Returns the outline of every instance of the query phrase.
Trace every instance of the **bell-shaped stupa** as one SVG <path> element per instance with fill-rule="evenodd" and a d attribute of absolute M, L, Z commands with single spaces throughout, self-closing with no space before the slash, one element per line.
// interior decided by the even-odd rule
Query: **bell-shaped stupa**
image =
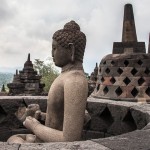
<path fill-rule="evenodd" d="M 113 53 L 108 55 L 104 57 L 100 63 L 99 67 L 99 71 L 97 83 L 96 87 L 94 91 L 91 95 L 91 96 L 99 98 L 111 99 L 115 100 L 134 101 L 138 101 L 143 102 L 150 101 L 150 50 L 146 54 L 145 43 L 143 42 L 138 42 L 136 32 L 136 30 L 134 18 L 133 9 L 131 4 L 126 4 L 124 10 L 123 30 L 122 35 L 122 42 L 114 42 L 113 47 Z"/>

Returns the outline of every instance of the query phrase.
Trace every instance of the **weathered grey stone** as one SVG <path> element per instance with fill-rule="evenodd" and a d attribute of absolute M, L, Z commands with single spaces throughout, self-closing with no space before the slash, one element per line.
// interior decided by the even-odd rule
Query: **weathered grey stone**
<path fill-rule="evenodd" d="M 113 135 L 106 133 L 104 135 L 105 139 L 107 137 L 112 137 Z"/>
<path fill-rule="evenodd" d="M 96 102 L 94 103 L 99 103 L 99 102 L 104 105 L 108 104 L 117 105 L 115 106 L 120 105 L 122 106 L 122 104 L 125 108 L 125 106 L 128 107 L 136 106 L 140 105 L 140 104 L 132 102 L 118 101 L 117 102 L 115 101 L 109 100 L 111 99 L 107 100 L 109 99 L 104 99 L 100 98 L 99 100 L 99 98 L 89 97 L 87 101 L 90 102 L 94 102 L 92 103 Z"/>
<path fill-rule="evenodd" d="M 88 97 L 88 103 L 87 107 L 89 110 L 90 112 L 90 109 L 95 108 L 93 109 L 95 110 L 91 112 L 96 112 L 94 116 L 92 116 L 91 121 L 90 130 L 105 132 L 105 134 L 114 135 L 119 135 L 125 133 L 130 132 L 134 130 L 143 128 L 147 123 L 149 121 L 145 120 L 150 116 L 147 114 L 147 110 L 149 110 L 148 105 L 140 104 L 141 103 L 125 102 L 117 101 L 117 102 L 109 100 L 102 99 L 98 99 L 90 97 L 89 99 Z M 109 116 L 108 114 L 103 116 L 103 113 L 107 107 L 108 110 L 106 111 L 109 112 Z M 100 115 L 98 112 L 101 107 L 102 104 L 102 111 L 100 111 Z M 109 121 L 110 118 L 113 121 Z M 94 108 L 94 103 L 96 105 Z"/>
<path fill-rule="evenodd" d="M 46 101 L 47 97 L 46 96 L 40 97 L 42 96 L 37 97 L 39 96 L 32 97 L 34 96 L 27 97 L 29 96 L 0 96 L 0 131 L 1 135 L 0 137 L 0 141 L 6 141 L 11 135 L 18 134 L 29 133 L 25 128 L 20 120 L 19 121 L 18 114 L 19 112 L 17 111 L 21 108 L 23 108 L 28 106 L 28 104 L 35 103 L 39 104 L 41 108 L 42 111 L 45 111 L 47 106 Z M 24 100 L 25 98 L 25 102 Z"/>
<path fill-rule="evenodd" d="M 104 132 L 101 132 L 88 130 L 86 132 L 85 130 L 84 136 L 86 136 L 82 138 L 85 140 L 89 140 L 93 139 L 104 138 Z"/>
<path fill-rule="evenodd" d="M 93 101 L 89 102 L 91 103 L 87 102 L 87 107 L 86 108 L 88 111 L 90 115 L 94 116 L 99 115 L 103 112 L 106 107 L 106 104 L 104 103 L 97 103 L 97 104 L 96 106 L 94 101 L 92 102 Z"/>
<path fill-rule="evenodd" d="M 149 150 L 150 146 L 150 130 L 141 130 L 139 131 L 140 130 L 136 131 L 125 134 L 113 137 L 105 138 L 106 139 L 101 139 L 91 140 L 93 141 L 103 145 L 114 150 Z"/>
<path fill-rule="evenodd" d="M 3 150 L 19 150 L 20 144 L 9 144 L 5 142 L 0 142 L 0 149 Z"/>
<path fill-rule="evenodd" d="M 149 123 L 141 130 L 149 130 L 150 128 L 150 123 Z"/>
<path fill-rule="evenodd" d="M 1 113 L 0 118 L 0 126 L 3 127 L 14 128 L 18 128 L 22 126 L 22 124 L 15 115 L 15 113 L 18 109 L 20 105 L 21 106 L 23 105 L 22 100 L 23 99 L 11 99 L 8 98 L 4 99 L 0 99 L 0 115 Z"/>
<path fill-rule="evenodd" d="M 141 111 L 136 109 L 130 108 L 131 112 L 132 115 L 137 127 L 137 129 L 141 129 L 145 126 L 147 126 L 145 125 L 149 122 L 147 122 L 146 117 L 147 116 L 146 113 L 141 113 Z"/>
<path fill-rule="evenodd" d="M 82 133 L 82 137 L 81 141 L 84 141 L 93 139 L 104 138 L 105 137 L 105 133 L 103 132 L 96 131 L 88 130 L 83 130 Z"/>
<path fill-rule="evenodd" d="M 108 118 L 109 119 L 105 118 L 105 114 L 104 116 L 100 117 L 102 118 L 98 117 L 93 117 L 91 120 L 91 122 L 90 129 L 96 131 L 107 132 L 107 130 L 111 125 L 113 121 L 111 117 L 112 116 L 107 116 Z"/>
<path fill-rule="evenodd" d="M 54 150 L 56 149 L 65 150 L 69 149 L 68 150 L 72 149 L 70 150 L 84 150 L 82 149 L 87 150 L 110 150 L 110 149 L 102 145 L 95 142 L 89 141 L 85 141 L 87 142 L 62 142 L 50 143 L 32 144 L 22 144 L 20 148 L 18 149 L 21 150 Z"/>
<path fill-rule="evenodd" d="M 150 105 L 148 104 L 144 104 L 129 102 L 119 102 L 108 100 L 100 99 L 100 100 L 93 98 L 89 98 L 87 108 L 91 109 L 91 114 L 94 113 L 94 116 L 92 117 L 96 117 L 102 122 L 99 122 L 95 121 L 95 128 L 97 125 L 97 128 L 102 128 L 103 126 L 102 121 L 104 110 L 105 112 L 108 108 L 109 105 L 110 111 L 109 109 L 110 113 L 112 113 L 116 121 L 116 122 L 111 124 L 113 125 L 109 127 L 108 130 L 105 128 L 109 133 L 103 133 L 96 131 L 86 131 L 85 135 L 83 136 L 88 136 L 83 139 L 85 140 L 89 137 L 94 138 L 99 138 L 99 136 L 103 135 L 106 137 L 115 135 L 113 134 L 115 133 L 120 134 L 121 132 L 123 133 L 129 131 L 126 129 L 132 129 L 130 125 L 127 120 L 132 116 L 134 118 L 139 116 L 141 117 L 146 115 L 146 121 L 148 121 L 147 119 L 149 118 L 150 114 Z M 2 138 L 3 134 L 6 139 L 10 134 L 27 133 L 25 130 L 26 129 L 19 130 L 21 129 L 11 130 L 7 130 L 7 132 L 5 132 L 4 128 L 2 129 L 0 129 L 1 131 L 1 136 Z M 136 134 L 135 134 L 130 138 L 135 138 L 133 139 L 139 138 L 138 140 L 142 139 L 142 141 L 147 140 L 145 137 L 145 140 L 143 136 L 141 139 L 140 135 Z M 114 144 L 112 147 L 110 146 L 109 148 L 112 148 L 112 150 L 115 144 L 115 147 L 117 142 L 119 136 L 115 136 L 117 137 L 112 137 L 112 139 L 116 138 L 116 144 L 114 140 Z M 35 101 L 36 99 L 36 97 L 23 97 L 25 98 L 29 100 L 31 100 L 30 99 Z M 122 110 L 123 112 L 125 110 L 129 110 L 131 111 L 127 111 L 131 113 L 124 115 L 124 113 L 122 114 Z M 125 147 L 124 143 L 122 143 L 123 141 L 119 140 L 120 143 L 121 141 L 121 145 L 123 145 L 120 149 L 124 146 Z M 148 125 L 143 129 L 147 130 L 149 129 L 149 125 Z M 19 97 L 15 97 L 16 101 L 19 101 Z M 119 119 L 123 121 L 121 122 L 117 122 Z M 13 101 L 12 97 L 8 100 Z M 136 115 L 132 115 L 132 112 L 136 113 L 134 114 Z M 131 143 L 125 141 L 126 142 L 125 144 Z M 115 118 L 116 116 L 114 115 L 117 115 L 117 121 L 116 118 Z M 99 108 L 102 108 L 102 110 L 99 110 Z M 133 142 L 134 145 L 137 142 Z M 3 98 L 4 100 L 2 101 L 5 101 L 4 96 Z M 133 133 L 138 131 L 133 131 L 135 132 L 130 132 Z M 127 133 L 126 135 L 130 134 L 131 133 Z M 101 140 L 105 140 L 105 139 L 98 139 Z M 81 141 L 84 143 L 86 141 Z M 124 117 L 121 116 L 121 114 L 123 115 Z M 106 144 L 106 147 L 109 147 L 108 146 Z M 38 98 L 40 99 L 40 97 L 37 97 Z M 142 133 L 145 134 L 145 133 L 146 132 Z M 107 141 L 108 138 L 106 138 Z M 145 148 L 147 146 L 146 144 Z M 42 147 L 43 146 L 39 147 L 42 148 Z M 123 107 L 121 108 L 118 107 Z M 120 111 L 120 114 L 117 113 L 119 113 Z M 116 113 L 115 111 L 116 109 Z M 137 112 L 137 116 L 136 114 Z"/>
<path fill-rule="evenodd" d="M 115 121 L 107 130 L 107 133 L 114 136 L 129 132 L 136 130 L 137 128 L 135 123 L 130 122 L 126 121 L 128 122 L 122 122 L 118 120 L 119 121 Z"/>
<path fill-rule="evenodd" d="M 135 111 L 141 112 L 141 116 L 143 114 L 143 117 L 145 117 L 143 119 L 145 118 L 147 123 L 150 122 L 150 107 L 149 107 L 150 105 L 149 104 L 139 104 L 139 105 L 136 105 L 132 107 L 132 109 L 131 110 L 134 112 Z M 136 113 L 134 113 L 133 115 L 136 115 Z M 133 110 L 135 110 L 133 111 Z"/>
<path fill-rule="evenodd" d="M 15 113 L 19 107 L 20 106 L 21 106 L 22 103 L 23 105 L 22 101 L 23 103 L 22 99 L 18 98 L 15 98 L 15 97 L 12 99 L 10 99 L 10 98 L 6 96 L 7 97 L 3 96 L 1 97 L 0 98 L 0 105 L 6 113 Z"/>
<path fill-rule="evenodd" d="M 121 108 L 119 105 L 111 104 L 107 104 L 107 106 L 109 110 L 110 111 L 112 116 L 114 116 L 112 117 L 116 119 L 114 120 L 118 120 L 122 121 L 125 116 L 129 110 L 129 107 L 127 107 L 123 105 L 121 105 Z"/>
<path fill-rule="evenodd" d="M 8 128 L 3 128 L 5 127 L 1 128 L 0 129 L 0 141 L 6 142 L 9 137 L 12 136 L 12 131 Z"/>

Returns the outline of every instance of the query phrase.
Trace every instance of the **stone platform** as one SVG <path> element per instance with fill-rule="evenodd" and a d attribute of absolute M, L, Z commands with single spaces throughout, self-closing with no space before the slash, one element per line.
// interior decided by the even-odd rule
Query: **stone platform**
<path fill-rule="evenodd" d="M 20 126 L 17 124 L 19 121 L 16 116 L 16 112 L 20 107 L 25 106 L 32 103 L 38 103 L 41 107 L 42 111 L 46 111 L 46 101 L 47 97 L 31 96 L 16 96 L 12 97 L 4 96 L 0 96 L 0 111 L 2 111 L 0 118 L 0 124 L 1 140 L 0 145 L 0 149 L 21 150 L 38 150 L 61 149 L 80 149 L 103 150 L 111 150 L 109 149 L 118 150 L 146 150 L 150 149 L 150 108 L 150 104 L 137 103 L 131 102 L 124 102 L 108 100 L 92 98 L 88 98 L 87 106 L 87 110 L 88 110 L 92 118 L 90 124 L 84 129 L 82 139 L 84 141 L 66 142 L 44 143 L 22 144 L 23 145 L 18 144 L 14 144 L 10 145 L 5 142 L 10 135 L 21 133 L 29 133 L 20 122 Z M 5 126 L 8 121 L 7 127 Z M 11 119 L 11 121 L 7 120 Z"/>

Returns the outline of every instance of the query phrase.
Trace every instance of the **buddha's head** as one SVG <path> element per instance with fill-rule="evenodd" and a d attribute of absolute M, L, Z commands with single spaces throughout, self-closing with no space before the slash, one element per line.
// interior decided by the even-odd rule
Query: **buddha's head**
<path fill-rule="evenodd" d="M 80 31 L 80 28 L 78 24 L 74 21 L 71 21 L 65 24 L 63 29 L 56 31 L 53 36 L 52 51 L 52 56 L 56 66 L 62 67 L 68 64 L 69 63 L 74 63 L 78 61 L 82 63 L 83 62 L 83 58 L 86 44 L 86 37 L 84 33 Z"/>

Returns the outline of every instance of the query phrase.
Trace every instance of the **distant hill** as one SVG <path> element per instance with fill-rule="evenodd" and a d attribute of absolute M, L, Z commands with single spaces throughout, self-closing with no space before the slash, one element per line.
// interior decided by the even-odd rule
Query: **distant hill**
<path fill-rule="evenodd" d="M 6 88 L 7 84 L 8 83 L 12 82 L 13 78 L 13 74 L 11 73 L 4 73 L 0 72 L 0 90 L 3 84 L 4 84 Z"/>

